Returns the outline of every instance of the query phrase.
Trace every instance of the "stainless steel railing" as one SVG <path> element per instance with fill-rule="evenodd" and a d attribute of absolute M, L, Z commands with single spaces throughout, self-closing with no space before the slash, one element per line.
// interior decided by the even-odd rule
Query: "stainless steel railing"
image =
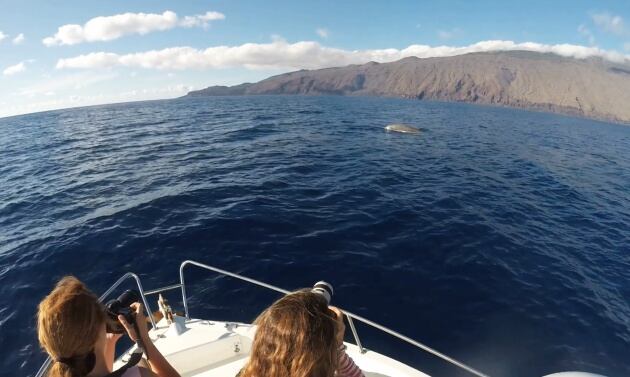
<path fill-rule="evenodd" d="M 144 291 L 140 279 L 136 274 L 129 272 L 124 275 L 120 278 L 104 293 L 100 296 L 99 301 L 103 301 L 117 288 L 127 279 L 134 278 L 142 300 L 153 328 L 157 328 L 154 317 L 147 300 L 146 296 L 156 294 L 168 290 L 181 289 L 186 319 L 190 319 L 186 288 L 184 276 L 184 270 L 186 266 L 191 265 L 227 276 L 278 292 L 284 294 L 291 293 L 289 291 L 267 283 L 231 272 L 215 267 L 190 260 L 182 262 L 179 269 L 180 279 L 180 283 L 171 285 L 148 291 Z M 468 372 L 479 377 L 489 377 L 489 376 L 430 347 L 384 326 L 353 313 L 342 309 L 347 319 L 356 344 L 362 353 L 368 352 L 362 344 L 355 326 L 354 319 L 410 344 Z M 50 356 L 46 361 L 42 364 L 35 377 L 43 377 L 50 366 L 51 362 Z"/>
<path fill-rule="evenodd" d="M 362 353 L 367 351 L 363 346 L 358 335 L 354 322 L 356 320 L 373 327 L 410 344 L 420 349 L 440 358 L 445 361 L 469 372 L 479 377 L 487 377 L 489 376 L 434 349 L 426 345 L 408 337 L 377 323 L 345 310 L 342 310 L 346 316 L 356 343 Z M 290 291 L 247 277 L 221 269 L 194 261 L 190 260 L 186 260 L 180 264 L 180 283 L 186 318 L 190 319 L 184 276 L 184 268 L 188 265 L 192 265 L 224 275 L 244 281 L 284 294 L 290 293 Z"/>

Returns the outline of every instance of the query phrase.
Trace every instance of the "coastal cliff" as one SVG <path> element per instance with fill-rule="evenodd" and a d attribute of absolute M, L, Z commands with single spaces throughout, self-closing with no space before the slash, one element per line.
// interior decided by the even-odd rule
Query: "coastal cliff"
<path fill-rule="evenodd" d="M 355 95 L 401 97 L 422 100 L 451 101 L 503 106 L 553 112 L 624 123 L 630 123 L 630 65 L 613 63 L 597 58 L 581 59 L 567 58 L 556 55 L 522 51 L 477 53 L 449 57 L 425 58 L 408 57 L 391 63 L 370 63 L 343 67 L 297 71 L 274 76 L 253 84 L 243 84 L 231 87 L 210 87 L 202 90 L 190 92 L 186 97 L 233 95 L 297 94 L 302 95 Z"/>

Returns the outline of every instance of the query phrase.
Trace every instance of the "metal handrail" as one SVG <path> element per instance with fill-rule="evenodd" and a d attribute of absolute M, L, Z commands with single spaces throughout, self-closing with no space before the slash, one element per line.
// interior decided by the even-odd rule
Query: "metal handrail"
<path fill-rule="evenodd" d="M 245 281 L 280 293 L 287 294 L 291 292 L 289 291 L 267 283 L 218 268 L 190 260 L 187 260 L 181 263 L 179 271 L 180 275 L 180 283 L 145 292 L 139 278 L 136 274 L 129 272 L 125 274 L 120 278 L 98 298 L 101 302 L 106 298 L 127 279 L 132 278 L 135 280 L 137 287 L 153 328 L 157 328 L 154 317 L 145 295 L 152 295 L 167 290 L 181 288 L 182 296 L 186 319 L 190 319 L 184 275 L 184 268 L 188 265 L 192 265 L 240 280 Z M 356 343 L 362 354 L 367 352 L 361 342 L 353 320 L 357 320 L 363 323 L 373 327 L 438 357 L 479 377 L 487 377 L 489 376 L 472 368 L 428 346 L 377 323 L 345 310 L 342 310 L 346 316 Z M 35 377 L 43 377 L 50 366 L 52 358 L 48 357 L 38 371 Z"/>
<path fill-rule="evenodd" d="M 432 348 L 426 345 L 408 337 L 377 323 L 345 310 L 343 311 L 347 318 L 357 345 L 362 353 L 366 352 L 361 343 L 357 332 L 353 322 L 353 318 L 357 320 L 393 336 L 444 360 L 479 377 L 487 377 L 489 376 Z M 184 268 L 188 265 L 192 265 L 224 275 L 229 276 L 244 281 L 284 294 L 290 293 L 290 291 L 247 277 L 218 268 L 190 260 L 186 260 L 180 264 L 180 282 L 182 293 L 182 299 L 184 306 L 186 319 L 190 319 L 184 276 Z"/>
<path fill-rule="evenodd" d="M 166 291 L 171 290 L 177 289 L 181 287 L 181 284 L 175 284 L 171 285 L 155 289 L 145 291 L 145 296 L 148 296 L 158 294 Z"/>
<path fill-rule="evenodd" d="M 134 273 L 128 272 L 121 277 L 111 286 L 99 297 L 99 302 L 103 301 L 117 288 L 126 280 L 130 278 L 134 279 L 138 288 L 139 292 L 145 308 L 148 314 L 149 319 L 152 325 L 152 328 L 157 328 L 153 315 L 147 300 L 140 280 L 138 276 Z M 46 360 L 42 365 L 38 371 L 35 377 L 42 377 L 46 373 L 51 364 L 52 360 L 49 355 Z"/>

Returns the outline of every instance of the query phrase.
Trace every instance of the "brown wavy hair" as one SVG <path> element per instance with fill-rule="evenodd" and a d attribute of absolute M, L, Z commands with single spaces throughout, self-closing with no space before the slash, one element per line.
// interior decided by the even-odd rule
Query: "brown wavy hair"
<path fill-rule="evenodd" d="M 321 295 L 311 292 L 309 288 L 288 294 L 278 300 L 262 313 L 255 321 L 257 328 L 253 343 L 249 361 L 240 373 L 239 377 L 333 377 L 337 368 L 338 350 L 336 343 L 337 324 L 335 319 L 336 315 L 328 307 L 326 302 Z"/>
<path fill-rule="evenodd" d="M 61 279 L 50 294 L 40 302 L 38 312 L 38 336 L 41 347 L 53 358 L 53 363 L 48 372 L 48 377 L 84 377 L 93 369 L 95 360 L 94 347 L 107 319 L 102 306 L 99 302 L 97 296 L 75 277 L 68 276 Z"/>

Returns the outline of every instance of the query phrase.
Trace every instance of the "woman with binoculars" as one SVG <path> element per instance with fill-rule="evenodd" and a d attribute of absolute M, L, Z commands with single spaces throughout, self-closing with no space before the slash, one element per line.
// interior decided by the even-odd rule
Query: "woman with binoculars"
<path fill-rule="evenodd" d="M 97 297 L 84 284 L 74 277 L 66 277 L 59 281 L 53 291 L 39 304 L 38 319 L 38 337 L 41 345 L 52 359 L 53 363 L 48 373 L 49 377 L 180 377 L 150 340 L 142 305 L 138 303 L 132 303 L 131 309 L 137 325 L 131 324 L 122 314 L 117 317 L 132 341 L 143 344 L 148 363 L 147 367 L 133 366 L 112 372 L 116 342 L 121 338 L 123 334 L 113 334 L 107 332 L 109 318 Z"/>

